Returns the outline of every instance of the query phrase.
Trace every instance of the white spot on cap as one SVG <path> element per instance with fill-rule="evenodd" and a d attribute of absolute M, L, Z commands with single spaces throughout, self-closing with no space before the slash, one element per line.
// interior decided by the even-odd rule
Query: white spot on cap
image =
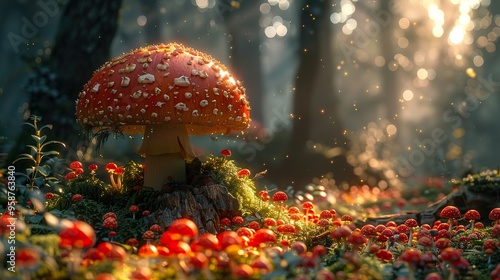
<path fill-rule="evenodd" d="M 165 103 L 166 102 L 162 102 L 158 101 L 155 105 L 156 107 L 160 107 L 161 108 Z"/>
<path fill-rule="evenodd" d="M 151 113 L 151 117 L 157 118 L 156 117 L 159 115 L 155 112 L 152 112 L 154 113 Z"/>
<path fill-rule="evenodd" d="M 107 87 L 109 88 L 113 87 L 115 82 L 111 81 L 113 82 L 108 82 Z"/>
<path fill-rule="evenodd" d="M 198 110 L 193 110 L 192 112 L 192 116 L 197 117 L 199 116 Z"/>
<path fill-rule="evenodd" d="M 199 71 L 199 74 L 200 78 L 208 78 L 208 75 L 206 71 Z"/>
<path fill-rule="evenodd" d="M 200 104 L 201 107 L 204 107 L 208 105 L 208 101 L 206 100 L 201 100 L 199 104 Z"/>
<path fill-rule="evenodd" d="M 154 90 L 156 95 L 160 94 L 161 93 L 161 89 L 157 87 L 156 86 Z"/>
<path fill-rule="evenodd" d="M 232 104 L 229 104 L 227 107 L 229 111 L 231 111 L 233 106 Z"/>
<path fill-rule="evenodd" d="M 213 88 L 213 91 L 215 95 L 219 95 L 219 91 L 218 93 L 219 89 L 217 88 Z"/>
<path fill-rule="evenodd" d="M 165 120 L 167 122 L 171 120 L 171 117 L 168 117 L 168 116 L 164 118 L 164 122 Z"/>
<path fill-rule="evenodd" d="M 155 76 L 149 73 L 145 73 L 147 74 L 140 75 L 138 78 L 138 83 L 147 84 L 155 82 Z"/>
<path fill-rule="evenodd" d="M 141 113 L 145 113 L 146 111 L 144 108 L 140 110 Z"/>
<path fill-rule="evenodd" d="M 186 99 L 190 99 L 192 97 L 192 93 L 190 92 L 185 92 L 185 97 Z"/>
<path fill-rule="evenodd" d="M 216 115 L 218 114 L 218 109 L 216 108 L 213 109 L 213 114 Z"/>
<path fill-rule="evenodd" d="M 91 90 L 93 93 L 97 93 L 99 91 L 100 85 L 99 83 L 96 83 Z"/>
<path fill-rule="evenodd" d="M 177 78 L 174 78 L 174 85 L 182 87 L 186 87 L 190 85 L 190 82 L 188 77 L 184 76 L 181 76 Z"/>
<path fill-rule="evenodd" d="M 186 111 L 188 110 L 188 108 L 185 103 L 180 102 L 176 104 L 175 107 L 176 109 Z"/>
<path fill-rule="evenodd" d="M 129 86 L 130 82 L 130 78 L 128 77 L 124 77 L 126 76 L 122 77 L 121 84 L 122 87 L 126 87 Z"/>
<path fill-rule="evenodd" d="M 136 66 L 136 64 L 130 63 L 128 64 L 127 64 L 124 70 L 126 73 L 130 73 L 135 70 Z"/>
<path fill-rule="evenodd" d="M 140 90 L 138 90 L 132 94 L 131 97 L 138 99 L 139 98 L 142 96 L 142 91 Z"/>
<path fill-rule="evenodd" d="M 167 63 L 161 63 L 157 64 L 157 69 L 161 71 L 165 71 L 169 66 L 169 64 Z"/>
<path fill-rule="evenodd" d="M 169 101 L 170 99 L 169 95 L 165 94 L 163 96 L 164 100 Z"/>

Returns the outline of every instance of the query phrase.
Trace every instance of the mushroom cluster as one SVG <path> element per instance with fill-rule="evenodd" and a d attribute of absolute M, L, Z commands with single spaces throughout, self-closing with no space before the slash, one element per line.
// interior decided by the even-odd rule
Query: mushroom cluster
<path fill-rule="evenodd" d="M 106 63 L 96 71 L 80 93 L 76 102 L 76 112 L 77 122 L 87 130 L 102 131 L 111 131 L 127 134 L 144 134 L 144 139 L 139 152 L 145 155 L 145 185 L 159 189 L 169 175 L 176 181 L 185 181 L 185 160 L 194 158 L 188 135 L 198 135 L 237 132 L 247 128 L 250 121 L 250 108 L 245 94 L 245 90 L 241 83 L 230 74 L 225 66 L 206 54 L 176 43 L 149 46 L 126 53 Z"/>

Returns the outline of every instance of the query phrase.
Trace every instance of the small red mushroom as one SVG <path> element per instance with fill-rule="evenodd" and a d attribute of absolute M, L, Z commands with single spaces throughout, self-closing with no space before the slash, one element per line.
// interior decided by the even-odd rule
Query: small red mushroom
<path fill-rule="evenodd" d="M 165 233 L 165 234 L 169 234 L 173 240 L 181 240 L 188 241 L 193 239 L 197 237 L 198 235 L 198 228 L 195 223 L 191 220 L 186 218 L 182 218 L 175 220 L 168 228 L 168 229 Z"/>
<path fill-rule="evenodd" d="M 413 234 L 414 228 L 418 227 L 418 224 L 416 220 L 412 218 L 410 218 L 406 220 L 404 224 L 410 228 L 410 233 L 408 239 L 408 246 L 412 246 L 413 236 Z"/>
<path fill-rule="evenodd" d="M 239 178 L 247 177 L 250 176 L 251 173 L 249 169 L 242 169 L 238 171 L 237 174 Z"/>
<path fill-rule="evenodd" d="M 477 210 L 471 209 L 464 214 L 464 218 L 469 220 L 469 221 L 471 225 L 471 230 L 474 231 L 475 220 L 479 220 L 481 217 L 480 213 Z"/>
<path fill-rule="evenodd" d="M 106 165 L 105 170 L 109 173 L 110 177 L 110 181 L 112 185 L 112 186 L 116 188 L 117 186 L 113 176 L 115 169 L 117 169 L 118 168 L 116 164 L 112 162 Z"/>
<path fill-rule="evenodd" d="M 51 200 L 55 198 L 53 197 L 55 197 L 53 193 L 49 192 L 45 194 L 45 198 L 48 200 Z"/>
<path fill-rule="evenodd" d="M 150 228 L 151 231 L 156 232 L 158 233 L 162 231 L 162 229 L 160 225 L 158 224 L 153 224 Z"/>
<path fill-rule="evenodd" d="M 72 171 L 68 173 L 67 173 L 65 177 L 65 180 L 68 181 L 72 180 L 78 177 L 79 176 L 75 173 L 77 172 Z"/>
<path fill-rule="evenodd" d="M 72 201 L 74 202 L 78 202 L 82 200 L 83 198 L 81 194 L 75 194 L 74 196 L 73 194 Z"/>
<path fill-rule="evenodd" d="M 269 194 L 267 190 L 261 190 L 260 192 L 259 190 L 258 196 L 264 201 L 269 201 L 270 199 Z"/>
<path fill-rule="evenodd" d="M 231 152 L 229 149 L 222 149 L 220 153 L 222 157 L 227 158 L 225 157 L 230 157 L 232 153 Z"/>
<path fill-rule="evenodd" d="M 500 219 L 500 208 L 495 208 L 491 210 L 488 217 L 489 219 L 494 221 L 495 224 L 497 224 Z"/>
<path fill-rule="evenodd" d="M 276 236 L 272 230 L 265 228 L 263 228 L 258 230 L 254 233 L 252 240 L 253 242 L 253 244 L 258 245 L 266 243 L 272 243 L 276 242 Z"/>
<path fill-rule="evenodd" d="M 231 219 L 230 219 L 226 217 L 222 218 L 220 221 L 220 225 L 226 227 L 230 226 L 232 224 Z"/>
<path fill-rule="evenodd" d="M 239 216 L 234 216 L 231 220 L 232 224 L 237 225 L 243 225 L 244 223 L 245 222 L 243 217 Z"/>
<path fill-rule="evenodd" d="M 69 255 L 71 260 L 68 264 L 68 273 L 73 276 L 81 262 L 81 255 L 80 253 L 81 249 L 91 247 L 95 243 L 96 237 L 95 232 L 92 227 L 88 224 L 82 221 L 77 220 L 75 221 L 71 221 L 64 227 L 60 230 L 58 234 L 60 238 L 59 245 L 62 248 L 69 249 L 70 251 Z"/>
<path fill-rule="evenodd" d="M 176 43 L 164 45 L 146 46 L 122 55 L 106 63 L 96 71 L 80 93 L 76 105 L 76 114 L 78 123 L 88 130 L 93 129 L 100 131 L 116 131 L 127 134 L 144 134 L 140 153 L 145 155 L 144 185 L 160 190 L 166 177 L 170 175 L 176 181 L 185 181 L 185 159 L 195 158 L 189 139 L 189 135 L 199 135 L 236 132 L 246 129 L 250 122 L 250 108 L 241 82 L 231 75 L 226 67 L 208 55 Z"/>
<path fill-rule="evenodd" d="M 111 230 L 116 229 L 118 225 L 117 220 L 117 219 L 112 217 L 108 217 L 103 221 L 102 226 L 103 228 Z"/>
<path fill-rule="evenodd" d="M 137 247 L 139 245 L 139 241 L 135 238 L 130 238 L 124 243 L 130 246 Z"/>
<path fill-rule="evenodd" d="M 130 205 L 129 212 L 131 212 L 133 216 L 134 221 L 135 219 L 136 214 L 139 210 L 139 207 L 136 205 L 132 205 L 131 207 Z"/>
<path fill-rule="evenodd" d="M 282 191 L 277 191 L 272 197 L 273 202 L 274 202 L 282 204 L 289 199 L 286 193 Z"/>
<path fill-rule="evenodd" d="M 83 167 L 82 163 L 79 161 L 74 161 L 72 162 L 71 162 L 69 166 L 71 170 L 72 169 L 74 170 L 77 169 L 82 169 Z"/>
<path fill-rule="evenodd" d="M 273 218 L 265 218 L 263 223 L 265 227 L 269 228 L 275 226 L 276 226 L 277 223 L 275 219 Z"/>
<path fill-rule="evenodd" d="M 157 257 L 159 254 L 157 249 L 156 246 L 149 243 L 146 243 L 140 247 L 138 251 L 138 255 L 141 257 L 149 258 L 153 257 Z"/>
<path fill-rule="evenodd" d="M 17 267 L 23 275 L 24 279 L 30 279 L 30 274 L 36 271 L 40 265 L 40 256 L 39 252 L 32 248 L 26 247 L 27 248 L 22 248 L 17 251 L 15 255 L 15 263 Z"/>
<path fill-rule="evenodd" d="M 91 173 L 92 180 L 94 180 L 96 172 L 96 171 L 98 168 L 99 167 L 95 164 L 90 164 L 88 167 L 89 171 L 90 169 L 90 175 Z"/>
<path fill-rule="evenodd" d="M 447 206 L 443 208 L 440 213 L 440 217 L 448 219 L 449 228 L 449 232 L 451 233 L 453 228 L 453 224 L 452 223 L 454 219 L 458 219 L 461 218 L 461 214 L 459 209 L 457 207 L 453 206 Z"/>
<path fill-rule="evenodd" d="M 153 231 L 149 230 L 148 230 L 144 232 L 142 236 L 142 239 L 147 240 L 145 241 L 149 242 L 155 239 L 155 235 Z"/>

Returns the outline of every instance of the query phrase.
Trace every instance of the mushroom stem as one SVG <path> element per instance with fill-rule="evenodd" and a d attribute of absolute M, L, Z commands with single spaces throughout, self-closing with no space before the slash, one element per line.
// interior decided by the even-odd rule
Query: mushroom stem
<path fill-rule="evenodd" d="M 110 177 L 110 181 L 113 187 L 116 188 L 117 188 L 117 187 L 116 183 L 114 179 L 114 175 L 113 172 L 109 172 Z"/>
<path fill-rule="evenodd" d="M 144 186 L 148 186 L 160 190 L 168 177 L 171 176 L 173 180 L 186 182 L 186 174 L 185 159 L 190 159 L 194 158 L 187 131 L 187 128 L 183 125 L 147 125 L 146 128 L 142 145 L 139 152 L 145 155 Z"/>

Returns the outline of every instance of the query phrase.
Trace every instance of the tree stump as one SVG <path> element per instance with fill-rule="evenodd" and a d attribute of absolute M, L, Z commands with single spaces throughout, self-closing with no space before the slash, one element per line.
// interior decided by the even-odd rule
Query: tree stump
<path fill-rule="evenodd" d="M 164 191 L 158 198 L 156 203 L 158 210 L 150 215 L 154 222 L 166 229 L 175 220 L 179 218 L 188 218 L 194 221 L 198 228 L 200 233 L 207 232 L 217 234 L 221 230 L 220 220 L 225 217 L 231 218 L 234 216 L 241 215 L 240 206 L 238 200 L 229 192 L 227 187 L 214 181 L 211 176 L 205 174 L 201 174 L 199 160 L 195 159 L 187 166 L 188 179 L 186 184 L 180 183 L 175 183 L 164 185 Z"/>
<path fill-rule="evenodd" d="M 387 223 L 389 221 L 393 221 L 399 224 L 404 223 L 407 219 L 412 218 L 416 220 L 420 225 L 425 223 L 432 225 L 435 221 L 440 219 L 440 213 L 443 208 L 447 206 L 454 206 L 458 208 L 463 215 L 467 210 L 474 209 L 478 211 L 481 215 L 481 219 L 480 221 L 486 224 L 490 222 L 488 218 L 489 213 L 493 208 L 500 207 L 500 193 L 497 191 L 478 191 L 466 186 L 462 186 L 442 199 L 430 205 L 422 211 L 417 213 L 404 213 L 387 215 L 371 218 L 357 222 L 361 225 L 368 224 L 378 225 Z"/>

